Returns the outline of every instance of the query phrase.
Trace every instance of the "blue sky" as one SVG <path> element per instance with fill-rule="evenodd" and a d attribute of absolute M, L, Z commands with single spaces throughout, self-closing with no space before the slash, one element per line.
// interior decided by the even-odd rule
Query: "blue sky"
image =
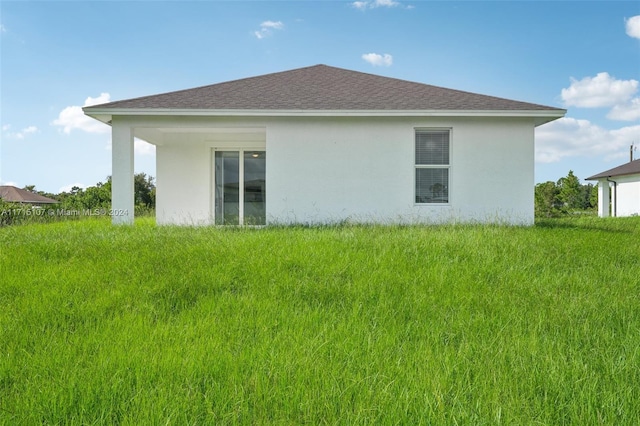
<path fill-rule="evenodd" d="M 324 64 L 408 80 L 569 109 L 566 117 L 536 129 L 536 182 L 555 180 L 573 170 L 581 179 L 628 161 L 630 143 L 640 144 L 640 1 L 437 1 L 192 1 L 52 1 L 30 2 L 0 0 L 1 106 L 0 184 L 35 185 L 38 190 L 57 193 L 74 185 L 87 187 L 103 181 L 111 174 L 110 128 L 82 115 L 80 106 L 159 93 L 318 64 Z M 155 153 L 152 145 L 136 142 L 135 170 L 155 176 Z"/>

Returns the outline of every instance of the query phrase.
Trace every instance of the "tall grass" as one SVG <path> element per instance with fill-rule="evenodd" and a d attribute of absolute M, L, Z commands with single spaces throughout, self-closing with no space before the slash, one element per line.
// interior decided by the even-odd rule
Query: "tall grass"
<path fill-rule="evenodd" d="M 0 424 L 609 424 L 640 424 L 640 219 L 584 219 L 540 221 L 535 227 L 465 226 L 401 227 L 356 226 L 243 229 L 156 227 L 148 219 L 133 226 L 114 227 L 100 220 L 0 228 Z"/>

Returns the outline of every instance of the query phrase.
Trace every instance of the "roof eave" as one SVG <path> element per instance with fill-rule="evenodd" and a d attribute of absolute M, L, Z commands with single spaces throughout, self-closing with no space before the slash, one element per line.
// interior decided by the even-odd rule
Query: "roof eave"
<path fill-rule="evenodd" d="M 598 174 L 584 179 L 587 180 L 601 180 L 609 178 L 613 178 L 629 176 L 637 175 L 640 173 L 634 172 L 630 172 L 628 173 L 624 173 L 602 174 Z"/>
<path fill-rule="evenodd" d="M 600 180 L 609 178 L 614 177 L 611 175 L 596 175 L 589 177 L 585 178 L 585 180 Z"/>
<path fill-rule="evenodd" d="M 611 176 L 593 175 L 595 176 L 588 177 L 583 180 L 599 180 L 604 179 Z"/>
<path fill-rule="evenodd" d="M 620 166 L 610 169 L 589 177 L 584 180 L 600 180 L 609 178 L 614 177 L 618 177 L 640 175 L 640 159 L 636 159 Z"/>
<path fill-rule="evenodd" d="M 535 126 L 563 117 L 567 111 L 563 109 L 541 110 L 305 110 L 301 109 L 293 110 L 235 109 L 184 109 L 162 108 L 103 108 L 87 107 L 82 109 L 85 114 L 106 124 L 110 124 L 113 116 L 234 116 L 267 117 L 298 116 L 311 117 L 421 117 L 425 116 L 432 117 L 522 117 L 535 118 Z"/>

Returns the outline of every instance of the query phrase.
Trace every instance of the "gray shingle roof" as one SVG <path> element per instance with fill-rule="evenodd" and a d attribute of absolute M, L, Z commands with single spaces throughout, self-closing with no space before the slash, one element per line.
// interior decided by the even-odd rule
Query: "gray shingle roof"
<path fill-rule="evenodd" d="M 587 178 L 585 180 L 596 180 L 609 177 L 628 175 L 635 174 L 640 174 L 640 159 L 635 160 L 622 165 L 605 171 Z"/>
<path fill-rule="evenodd" d="M 12 186 L 4 185 L 6 186 L 0 186 L 0 199 L 8 202 L 12 202 L 36 204 L 51 204 L 58 203 L 58 201 L 29 191 Z"/>
<path fill-rule="evenodd" d="M 84 108 L 88 114 L 97 109 L 160 109 L 231 110 L 359 110 L 364 111 L 443 110 L 490 111 L 532 111 L 561 110 L 556 108 L 472 93 L 322 65 L 313 66 L 226 82 L 190 89 L 120 101 Z"/>

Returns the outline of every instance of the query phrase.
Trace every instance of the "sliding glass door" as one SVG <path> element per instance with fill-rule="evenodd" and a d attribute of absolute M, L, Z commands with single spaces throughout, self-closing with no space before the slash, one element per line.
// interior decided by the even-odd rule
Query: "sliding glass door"
<path fill-rule="evenodd" d="M 266 158 L 265 151 L 243 150 L 236 151 L 215 151 L 214 160 L 214 180 L 215 192 L 214 196 L 215 202 L 214 211 L 215 223 L 219 225 L 264 225 L 266 221 L 266 209 L 265 172 Z"/>
<path fill-rule="evenodd" d="M 244 207 L 243 212 L 243 224 L 250 225 L 263 225 L 266 223 L 265 188 L 265 169 L 266 157 L 264 151 L 244 151 L 244 156 L 243 185 L 244 189 L 243 200 Z"/>
<path fill-rule="evenodd" d="M 228 224 L 235 225 L 239 225 L 240 216 L 239 205 L 239 152 L 231 152 L 215 151 L 215 223 L 218 225 L 224 225 Z"/>

